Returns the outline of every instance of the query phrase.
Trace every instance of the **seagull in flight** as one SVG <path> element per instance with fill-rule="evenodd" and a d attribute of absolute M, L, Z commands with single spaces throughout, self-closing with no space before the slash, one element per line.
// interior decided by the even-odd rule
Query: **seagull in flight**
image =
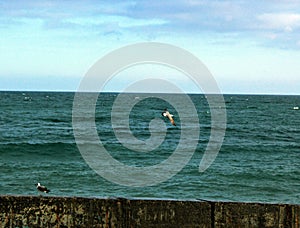
<path fill-rule="evenodd" d="M 36 186 L 37 190 L 41 191 L 40 192 L 48 193 L 51 191 L 48 189 L 44 186 L 43 186 L 39 183 L 38 182 Z"/>
<path fill-rule="evenodd" d="M 168 118 L 172 124 L 172 125 L 176 126 L 175 122 L 173 118 L 173 115 L 169 113 L 169 112 L 166 108 L 163 113 L 162 111 L 162 116 L 167 117 L 168 117 Z"/>

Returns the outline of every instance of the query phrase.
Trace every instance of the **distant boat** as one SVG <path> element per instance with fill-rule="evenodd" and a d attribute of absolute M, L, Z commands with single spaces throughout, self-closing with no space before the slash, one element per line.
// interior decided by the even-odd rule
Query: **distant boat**
<path fill-rule="evenodd" d="M 295 110 L 299 110 L 299 108 L 300 107 L 296 106 L 292 108 Z"/>

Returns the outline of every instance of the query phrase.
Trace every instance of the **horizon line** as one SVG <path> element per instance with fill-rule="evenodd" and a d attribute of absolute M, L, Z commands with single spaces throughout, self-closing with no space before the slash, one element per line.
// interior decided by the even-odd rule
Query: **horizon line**
<path fill-rule="evenodd" d="M 134 91 L 130 92 L 114 91 L 104 91 L 100 92 L 92 91 L 86 91 L 66 90 L 31 90 L 26 89 L 22 90 L 6 89 L 0 89 L 0 92 L 30 92 L 34 93 L 38 92 L 61 93 L 78 93 L 76 92 L 85 93 L 115 93 L 122 94 L 120 93 L 131 94 L 174 94 L 178 95 L 182 94 L 199 95 L 268 95 L 273 96 L 271 95 L 280 96 L 300 96 L 300 93 L 273 93 L 255 92 L 251 93 L 245 92 L 235 92 L 215 93 L 208 93 L 184 92 L 180 93 L 162 92 L 144 92 Z"/>

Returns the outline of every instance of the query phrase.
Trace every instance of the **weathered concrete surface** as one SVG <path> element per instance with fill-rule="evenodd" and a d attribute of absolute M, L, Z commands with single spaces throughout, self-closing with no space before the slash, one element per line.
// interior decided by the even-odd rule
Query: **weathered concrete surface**
<path fill-rule="evenodd" d="M 128 215 L 130 227 L 196 227 L 211 227 L 211 208 L 210 204 L 206 202 L 188 201 L 159 200 L 129 200 L 128 203 Z"/>
<path fill-rule="evenodd" d="M 77 198 L 49 197 L 38 197 L 28 196 L 24 197 L 20 196 L 16 197 L 12 196 L 1 196 L 0 201 L 0 227 L 78 227 L 123 227 L 122 214 L 123 210 L 122 210 L 120 201 L 107 199 L 103 200 L 99 199 Z"/>
<path fill-rule="evenodd" d="M 109 227 L 216 227 L 283 227 L 300 228 L 300 205 L 274 204 L 244 203 L 214 202 L 159 200 L 114 199 L 55 197 L 21 196 L 0 196 L 0 227 Z"/>
<path fill-rule="evenodd" d="M 280 227 L 292 227 L 299 228 L 300 226 L 299 222 L 300 218 L 300 205 L 272 204 L 246 203 L 232 203 L 216 202 L 213 207 L 214 213 L 214 223 L 215 227 Z"/>

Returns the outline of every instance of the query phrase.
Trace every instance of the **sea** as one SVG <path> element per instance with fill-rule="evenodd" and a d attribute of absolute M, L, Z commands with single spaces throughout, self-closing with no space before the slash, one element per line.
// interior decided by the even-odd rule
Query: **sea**
<path fill-rule="evenodd" d="M 197 114 L 189 122 L 199 128 L 199 135 L 191 137 L 196 146 L 191 153 L 190 141 L 180 141 L 182 132 L 188 132 L 180 118 L 180 111 L 173 105 L 155 94 L 127 94 L 135 101 L 128 114 L 129 136 L 122 143 L 117 135 L 121 128 L 116 128 L 112 123 L 112 114 L 115 101 L 121 95 L 117 93 L 102 93 L 98 98 L 94 108 L 95 118 L 93 119 L 99 141 L 93 143 L 100 144 L 113 159 L 129 167 L 149 167 L 166 162 L 181 142 L 181 153 L 187 152 L 191 154 L 190 159 L 174 174 L 162 181 L 154 182 L 158 176 L 149 171 L 147 178 L 153 178 L 153 185 L 135 186 L 131 184 L 124 184 L 113 181 L 95 170 L 93 166 L 98 164 L 96 158 L 92 166 L 83 155 L 78 141 L 74 135 L 73 110 L 75 92 L 54 92 L 0 91 L 0 195 L 36 195 L 45 194 L 37 192 L 35 184 L 39 182 L 51 190 L 47 195 L 52 196 L 111 198 L 119 198 L 194 200 L 278 203 L 300 204 L 300 96 L 292 95 L 223 95 L 225 107 L 220 107 L 226 115 L 225 135 L 221 147 L 212 163 L 206 170 L 199 172 L 199 166 L 210 140 L 212 111 L 205 94 L 168 94 L 184 105 L 186 95 L 190 98 Z M 127 144 L 148 140 L 155 126 L 150 124 L 153 119 L 160 120 L 156 122 L 163 125 L 164 137 L 160 138 L 162 142 L 151 151 L 142 153 L 143 147 L 127 148 Z M 173 116 L 176 126 L 172 125 L 168 118 L 161 115 L 166 108 Z M 130 105 L 124 103 L 127 109 Z M 140 174 L 139 180 L 144 179 Z M 83 128 L 82 135 L 86 134 Z M 113 163 L 110 168 L 114 170 Z"/>

